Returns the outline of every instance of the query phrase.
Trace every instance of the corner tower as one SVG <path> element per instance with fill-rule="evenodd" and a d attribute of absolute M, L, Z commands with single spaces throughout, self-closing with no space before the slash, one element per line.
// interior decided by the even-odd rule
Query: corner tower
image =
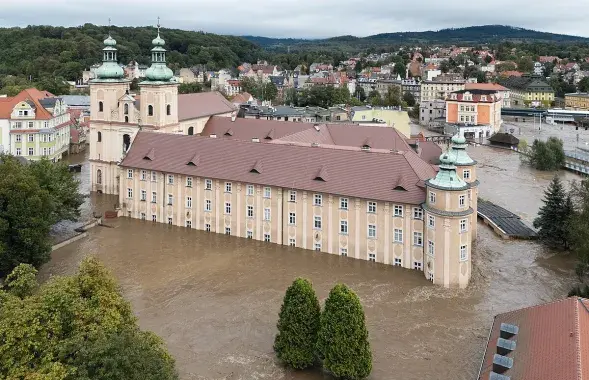
<path fill-rule="evenodd" d="M 471 274 L 471 238 L 470 221 L 473 210 L 469 205 L 468 200 L 470 186 L 457 175 L 455 162 L 457 157 L 451 150 L 440 155 L 439 171 L 435 178 L 426 181 L 427 200 L 422 206 L 425 211 L 425 238 L 424 245 L 425 249 L 424 272 L 425 276 L 436 284 L 446 287 L 457 287 L 464 288 L 468 285 Z"/>
<path fill-rule="evenodd" d="M 97 191 L 109 194 L 118 194 L 118 170 L 117 162 L 123 157 L 124 153 L 130 144 L 132 132 L 119 128 L 124 122 L 119 107 L 119 100 L 127 94 L 130 87 L 130 81 L 124 78 L 124 71 L 117 61 L 117 53 L 116 42 L 110 35 L 104 40 L 103 59 L 102 65 L 96 71 L 96 78 L 90 81 L 90 115 L 89 158 L 91 165 L 91 175 L 92 191 Z"/>
<path fill-rule="evenodd" d="M 139 84 L 141 97 L 140 108 L 141 121 L 143 125 L 153 127 L 157 129 L 165 128 L 167 132 L 172 132 L 174 128 L 178 125 L 178 83 L 174 77 L 172 70 L 166 66 L 166 49 L 164 48 L 165 42 L 160 36 L 160 26 L 158 21 L 158 35 L 152 42 L 153 46 L 151 53 L 152 64 L 146 71 L 146 79 Z"/>
<path fill-rule="evenodd" d="M 466 139 L 460 135 L 456 135 L 452 137 L 451 151 L 456 158 L 457 175 L 461 178 L 470 186 L 469 203 L 474 212 L 471 218 L 471 223 L 470 227 L 472 240 L 476 242 L 477 234 L 477 211 L 478 189 L 479 182 L 477 176 L 476 166 L 477 162 L 470 157 L 466 151 L 467 146 Z"/>

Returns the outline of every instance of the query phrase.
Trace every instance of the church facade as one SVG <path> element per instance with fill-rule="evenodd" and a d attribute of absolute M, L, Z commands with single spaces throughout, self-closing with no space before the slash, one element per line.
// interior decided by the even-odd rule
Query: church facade
<path fill-rule="evenodd" d="M 472 243 L 476 236 L 476 197 L 477 193 L 476 164 L 466 153 L 466 142 L 463 137 L 454 136 L 451 148 L 439 157 L 439 165 L 432 165 L 394 129 L 340 124 L 335 125 L 295 123 L 234 118 L 232 108 L 226 108 L 200 94 L 182 99 L 172 74 L 166 66 L 164 44 L 158 33 L 152 52 L 152 66 L 148 69 L 138 97 L 129 93 L 129 85 L 116 65 L 116 43 L 105 39 L 104 62 L 91 86 L 91 132 L 90 137 L 93 190 L 119 195 L 120 215 L 156 223 L 162 223 L 317 251 L 322 253 L 351 257 L 415 270 L 434 283 L 446 287 L 467 287 L 472 273 Z M 186 115 L 192 109 L 201 109 L 197 113 Z"/>

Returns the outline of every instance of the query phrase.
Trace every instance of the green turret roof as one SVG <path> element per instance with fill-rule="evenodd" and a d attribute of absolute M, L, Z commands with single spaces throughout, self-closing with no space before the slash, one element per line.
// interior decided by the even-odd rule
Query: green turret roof
<path fill-rule="evenodd" d="M 167 67 L 165 55 L 166 49 L 164 48 L 165 42 L 160 36 L 159 29 L 159 23 L 158 26 L 158 34 L 156 38 L 152 40 L 153 47 L 151 51 L 152 53 L 152 64 L 145 72 L 146 80 L 141 83 L 145 84 L 162 84 L 175 83 L 174 75 L 171 69 Z"/>
<path fill-rule="evenodd" d="M 471 158 L 466 151 L 467 146 L 466 139 L 459 134 L 452 136 L 452 140 L 451 150 L 456 158 L 454 164 L 457 166 L 469 166 L 476 165 L 476 161 Z"/>
<path fill-rule="evenodd" d="M 426 185 L 443 190 L 463 190 L 468 188 L 468 184 L 459 177 L 456 172 L 456 164 L 457 154 L 452 150 L 450 150 L 441 154 L 440 159 L 439 171 L 433 179 L 426 181 Z"/>
<path fill-rule="evenodd" d="M 117 57 L 116 40 L 112 38 L 110 35 L 104 40 L 103 57 L 103 63 L 96 71 L 96 79 L 92 80 L 95 82 L 114 82 L 125 81 L 123 68 L 117 63 Z"/>

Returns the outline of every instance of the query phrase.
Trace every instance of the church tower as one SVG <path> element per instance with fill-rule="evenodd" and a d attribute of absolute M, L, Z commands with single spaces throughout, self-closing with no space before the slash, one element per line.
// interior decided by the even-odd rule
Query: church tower
<path fill-rule="evenodd" d="M 124 78 L 124 71 L 117 61 L 117 54 L 116 41 L 109 35 L 104 42 L 102 65 L 96 71 L 96 78 L 91 80 L 89 84 L 90 90 L 90 113 L 89 158 L 91 165 L 91 176 L 92 190 L 108 194 L 118 194 L 119 170 L 117 164 L 122 158 L 129 146 L 132 138 L 137 128 L 128 126 L 129 118 L 134 112 L 129 112 L 124 116 L 121 106 L 121 100 L 129 96 L 130 81 Z"/>
<path fill-rule="evenodd" d="M 477 235 L 477 211 L 478 189 L 479 182 L 477 178 L 476 166 L 477 162 L 470 157 L 466 151 L 467 146 L 466 139 L 462 136 L 456 135 L 452 137 L 452 142 L 451 149 L 456 159 L 457 174 L 461 178 L 470 186 L 469 203 L 474 212 L 471 219 L 471 224 L 470 228 L 473 241 L 476 241 Z"/>
<path fill-rule="evenodd" d="M 166 49 L 164 48 L 165 42 L 160 36 L 160 26 L 158 21 L 158 35 L 152 42 L 153 46 L 151 53 L 152 64 L 146 71 L 146 79 L 139 84 L 140 88 L 140 111 L 142 123 L 145 126 L 163 130 L 163 132 L 173 132 L 178 126 L 178 83 L 173 74 L 172 70 L 166 66 Z"/>
<path fill-rule="evenodd" d="M 470 206 L 468 199 L 470 191 L 470 185 L 457 175 L 456 162 L 457 156 L 452 149 L 440 155 L 439 171 L 435 177 L 426 181 L 426 188 L 427 196 L 426 201 L 422 206 L 425 212 L 425 239 L 424 243 L 425 263 L 424 273 L 427 278 L 436 284 L 446 287 L 457 287 L 464 288 L 468 285 L 471 274 L 471 249 L 472 243 L 470 222 L 474 211 Z"/>

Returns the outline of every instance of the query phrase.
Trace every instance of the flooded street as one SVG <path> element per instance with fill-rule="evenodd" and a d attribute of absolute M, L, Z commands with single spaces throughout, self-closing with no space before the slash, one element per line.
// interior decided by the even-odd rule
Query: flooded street
<path fill-rule="evenodd" d="M 474 274 L 467 290 L 445 289 L 432 285 L 421 272 L 310 251 L 126 218 L 106 222 L 116 228 L 97 227 L 91 230 L 89 236 L 53 253 L 52 261 L 40 270 L 43 277 L 73 273 L 83 256 L 96 255 L 114 272 L 139 319 L 140 325 L 164 338 L 176 360 L 182 379 L 213 379 L 217 380 L 276 379 L 316 380 L 324 378 L 318 371 L 289 373 L 276 364 L 272 348 L 278 313 L 285 291 L 295 277 L 302 276 L 311 279 L 322 303 L 333 285 L 341 281 L 357 292 L 365 309 L 373 355 L 372 380 L 407 379 L 473 379 L 478 371 L 490 325 L 494 314 L 551 300 L 565 296 L 574 280 L 574 259 L 547 251 L 535 242 L 502 240 L 480 222 L 477 245 L 473 252 Z M 468 153 L 479 162 L 480 196 L 520 214 L 529 225 L 537 213 L 543 191 L 554 173 L 538 173 L 521 164 L 517 152 L 481 147 L 469 147 Z M 87 201 L 83 215 L 90 216 L 112 206 L 116 198 L 93 194 Z M 86 164 L 81 174 L 84 193 L 88 190 Z M 564 179 L 577 179 L 575 175 L 563 172 Z"/>

